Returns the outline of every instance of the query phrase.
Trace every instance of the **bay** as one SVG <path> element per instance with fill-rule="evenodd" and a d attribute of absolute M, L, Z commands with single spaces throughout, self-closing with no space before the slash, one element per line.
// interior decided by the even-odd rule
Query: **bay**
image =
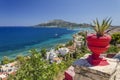
<path fill-rule="evenodd" d="M 0 27 L 0 60 L 3 56 L 7 56 L 11 58 L 15 58 L 18 55 L 28 55 L 29 51 L 29 50 L 34 48 L 40 50 L 42 48 L 54 48 L 55 46 L 56 45 L 61 43 L 65 43 L 70 40 L 72 40 L 72 35 L 81 30 L 81 31 L 91 29 L 89 28 L 82 28 L 73 30 L 72 28 L 72 30 L 65 28 L 41 28 L 43 27 L 39 28 L 35 28 L 30 26 L 31 27 L 16 26 L 12 26 L 14 27 Z"/>

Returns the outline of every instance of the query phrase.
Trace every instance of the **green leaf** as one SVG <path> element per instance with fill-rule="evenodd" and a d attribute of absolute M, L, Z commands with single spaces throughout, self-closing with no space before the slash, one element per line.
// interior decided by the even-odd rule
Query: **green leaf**
<path fill-rule="evenodd" d="M 107 30 L 110 26 L 112 22 L 111 18 L 107 18 L 109 19 L 106 18 L 104 19 L 103 20 L 101 24 L 100 24 L 97 18 L 96 21 L 93 21 L 95 28 L 94 26 L 94 30 L 96 31 L 97 36 L 103 36 L 105 32 L 105 30 Z"/>

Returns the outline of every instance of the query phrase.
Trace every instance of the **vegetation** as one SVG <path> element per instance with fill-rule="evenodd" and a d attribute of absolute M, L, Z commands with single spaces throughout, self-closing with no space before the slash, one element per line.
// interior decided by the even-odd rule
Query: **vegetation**
<path fill-rule="evenodd" d="M 96 33 L 97 36 L 99 37 L 104 35 L 105 31 L 106 30 L 110 27 L 111 23 L 112 22 L 110 18 L 108 19 L 103 19 L 102 23 L 100 25 L 100 23 L 97 18 L 95 22 L 94 20 L 93 22 L 95 26 L 94 29 Z"/>
<path fill-rule="evenodd" d="M 33 49 L 30 51 L 30 56 L 29 58 L 21 56 L 17 56 L 16 60 L 19 62 L 19 65 L 17 65 L 19 68 L 19 70 L 17 71 L 15 76 L 9 75 L 8 80 L 52 80 L 56 79 L 56 76 L 61 72 L 62 72 L 70 66 L 74 61 L 74 60 L 78 59 L 84 55 L 84 53 L 85 55 L 87 50 L 84 46 L 84 48 L 80 49 L 74 53 L 72 54 L 69 53 L 64 56 L 59 56 L 63 58 L 62 62 L 58 64 L 55 63 L 51 64 L 47 61 L 44 59 L 46 51 L 46 49 L 41 49 L 41 50 L 39 53 L 37 50 Z M 71 41 L 70 41 L 66 44 L 70 46 L 74 43 Z M 83 51 L 84 50 L 86 51 Z"/>
<path fill-rule="evenodd" d="M 83 37 L 83 40 L 82 40 L 84 44 L 83 46 L 87 46 L 86 39 L 87 35 L 87 31 L 83 32 L 80 32 L 77 34 Z"/>
<path fill-rule="evenodd" d="M 7 64 L 14 61 L 13 59 L 10 59 L 6 56 L 4 56 L 1 62 L 1 65 Z"/>
<path fill-rule="evenodd" d="M 45 59 L 46 58 L 46 54 L 47 50 L 44 48 L 42 49 L 41 49 L 40 53 L 41 51 L 41 56 Z"/>
<path fill-rule="evenodd" d="M 25 61 L 23 65 L 22 63 L 20 66 L 20 69 L 17 71 L 16 76 L 13 77 L 13 76 L 10 75 L 9 78 L 9 80 L 11 79 L 11 80 L 54 80 L 55 77 L 58 73 L 63 71 L 71 65 L 74 60 L 75 59 L 70 58 L 70 57 L 66 59 L 68 60 L 64 61 L 63 61 L 59 64 L 55 64 L 57 63 L 50 64 L 44 60 L 42 58 L 41 54 L 34 49 L 32 51 L 31 49 L 31 54 L 30 56 L 31 58 Z M 12 79 L 11 78 L 12 77 Z"/>
<path fill-rule="evenodd" d="M 118 53 L 120 51 L 120 47 L 116 45 L 119 44 L 120 44 L 120 32 L 116 32 L 118 33 L 114 33 L 111 35 L 112 39 L 110 43 L 111 45 L 107 52 L 108 53 Z"/>
<path fill-rule="evenodd" d="M 55 50 L 59 50 L 57 49 L 61 48 L 65 46 L 62 44 L 58 44 L 57 46 L 56 44 Z"/>
<path fill-rule="evenodd" d="M 73 45 L 73 41 L 71 40 L 68 42 L 67 42 L 65 46 L 72 46 Z"/>
<path fill-rule="evenodd" d="M 111 45 L 107 52 L 108 53 L 118 53 L 120 50 L 120 48 L 116 46 L 112 45 Z"/>
<path fill-rule="evenodd" d="M 16 58 L 17 63 L 18 62 L 18 67 L 21 67 L 19 65 L 21 65 L 25 63 L 27 58 L 21 55 L 18 55 Z"/>
<path fill-rule="evenodd" d="M 85 37 L 86 36 L 85 32 L 79 32 L 78 35 Z"/>
<path fill-rule="evenodd" d="M 118 44 L 120 44 L 120 32 L 112 34 L 112 38 L 111 43 L 112 44 L 116 46 Z"/>
<path fill-rule="evenodd" d="M 83 46 L 79 48 L 72 54 L 69 53 L 64 56 L 59 56 L 63 58 L 62 62 L 58 64 L 55 63 L 51 64 L 47 61 L 45 59 L 45 55 L 47 50 L 45 49 L 41 49 L 41 50 L 39 53 L 37 50 L 33 49 L 30 51 L 30 55 L 29 57 L 17 56 L 16 60 L 19 62 L 19 65 L 17 65 L 19 68 L 19 70 L 17 71 L 15 76 L 9 75 L 8 80 L 54 80 L 59 73 L 62 72 L 70 66 L 74 61 L 74 60 L 78 59 L 84 55 L 84 54 L 89 53 L 90 53 L 90 52 L 86 46 L 84 44 Z M 108 51 L 108 53 L 113 52 L 118 52 L 119 50 L 120 49 L 115 46 L 111 46 Z M 70 46 L 73 45 L 73 41 L 68 41 L 70 42 L 66 43 L 66 46 Z M 63 47 L 63 45 L 59 45 L 55 48 L 57 49 Z M 8 60 L 6 57 L 3 61 L 6 60 L 4 61 L 9 61 Z M 7 62 L 3 62 L 5 63 Z"/>

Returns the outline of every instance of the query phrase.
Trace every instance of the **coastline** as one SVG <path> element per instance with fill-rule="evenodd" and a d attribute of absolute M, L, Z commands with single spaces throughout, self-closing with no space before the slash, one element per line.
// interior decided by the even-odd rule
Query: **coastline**
<path fill-rule="evenodd" d="M 29 50 L 34 49 L 34 48 L 38 50 L 39 51 L 43 48 L 49 49 L 53 48 L 58 44 L 64 44 L 70 40 L 72 40 L 72 35 L 80 31 L 86 31 L 90 32 L 91 28 L 77 28 L 75 29 L 71 29 L 75 31 L 72 33 L 66 34 L 59 37 L 61 38 L 55 38 L 45 41 L 41 43 L 36 44 L 29 46 L 25 46 L 25 48 L 12 51 L 13 50 L 11 50 L 4 52 L 0 52 L 1 53 L 0 56 L 0 61 L 4 56 L 8 56 L 9 58 L 13 58 L 14 59 L 17 55 L 21 55 L 25 56 L 29 55 L 28 52 L 29 54 Z M 112 34 L 116 32 L 119 32 L 120 31 L 120 27 L 112 27 L 112 29 L 107 33 Z M 2 53 L 6 53 L 6 55 L 4 54 Z M 69 30 L 68 28 L 67 30 Z"/>
<path fill-rule="evenodd" d="M 81 31 L 81 32 L 85 31 L 89 31 L 90 33 L 91 29 L 92 28 L 77 28 L 73 29 L 69 29 L 73 31 L 72 32 L 67 34 L 64 34 L 57 38 L 56 36 L 56 38 L 52 38 L 43 42 L 42 42 L 35 44 L 26 46 L 23 48 L 22 49 L 10 50 L 4 52 L 0 52 L 0 62 L 1 60 L 4 56 L 10 57 L 8 58 L 12 59 L 16 58 L 17 55 L 21 55 L 25 56 L 29 55 L 29 50 L 33 49 L 37 49 L 39 51 L 43 48 L 45 48 L 49 50 L 49 49 L 53 48 L 57 45 L 60 44 L 64 44 L 70 40 L 74 39 L 73 38 L 72 35 L 77 33 Z M 68 29 L 67 29 L 68 31 L 70 30 Z"/>
<path fill-rule="evenodd" d="M 41 43 L 36 44 L 29 46 L 25 46 L 25 48 L 21 49 L 13 50 L 15 51 L 11 50 L 5 52 L 1 52 L 0 57 L 0 62 L 1 60 L 4 56 L 10 57 L 8 58 L 12 59 L 16 58 L 17 55 L 21 55 L 25 56 L 29 55 L 29 50 L 33 49 L 37 49 L 39 51 L 43 48 L 49 49 L 54 48 L 57 44 L 61 44 L 62 43 L 63 44 L 70 40 L 72 40 L 72 35 L 76 33 L 77 31 L 78 33 L 78 30 L 74 30 L 74 31 L 68 34 L 65 34 L 61 36 L 58 38 L 53 38 L 45 41 Z M 4 54 L 5 53 L 7 54 Z"/>
<path fill-rule="evenodd" d="M 27 59 L 28 57 L 30 60 L 29 56 L 30 58 L 29 54 L 28 56 L 23 55 L 23 57 Z M 14 72 L 18 70 L 20 68 L 16 68 L 16 66 L 14 70 L 14 68 L 11 68 L 15 71 Z M 60 63 L 62 63 L 62 59 L 58 58 L 55 59 L 59 59 L 58 64 L 59 62 L 60 60 Z M 63 37 L 68 37 L 69 39 L 70 35 L 72 37 L 69 33 L 69 36 L 64 35 L 61 37 L 65 36 Z M 40 48 L 39 47 L 39 51 L 37 48 L 37 52 L 39 52 Z M 48 46 L 49 42 L 49 40 L 48 43 L 46 41 L 45 44 L 46 42 Z M 56 41 L 57 42 L 59 40 L 55 40 L 52 42 Z M 79 32 L 75 32 L 74 34 L 78 33 Z M 12 64 L 12 63 L 10 63 L 6 65 Z M 12 62 L 15 63 L 16 62 L 17 63 L 15 59 L 15 62 Z M 55 48 L 55 46 L 52 47 Z M 70 65 L 66 66 L 69 67 L 69 66 Z M 50 42 L 52 45 L 51 41 Z M 68 42 L 67 40 L 66 42 Z M 70 64 L 72 64 L 71 62 Z M 4 64 L 3 66 L 5 66 Z M 71 39 L 72 39 L 72 38 L 71 37 Z M 61 43 L 61 42 L 60 41 L 60 43 Z M 43 43 L 43 45 L 44 45 L 44 44 Z M 56 45 L 56 44 L 55 43 L 55 45 Z M 49 46 L 50 46 L 50 45 L 49 44 Z M 43 49 L 43 46 L 42 47 Z M 36 49 L 36 48 L 35 47 L 35 49 Z M 53 50 L 53 49 L 52 48 L 52 50 Z M 84 55 L 84 54 L 83 53 L 83 55 Z M 77 59 L 77 58 L 76 57 L 76 59 Z M 68 59 L 68 61 L 69 61 L 69 60 Z M 73 61 L 74 61 L 74 60 L 73 59 Z M 8 69 L 9 69 L 9 68 L 8 67 Z"/>

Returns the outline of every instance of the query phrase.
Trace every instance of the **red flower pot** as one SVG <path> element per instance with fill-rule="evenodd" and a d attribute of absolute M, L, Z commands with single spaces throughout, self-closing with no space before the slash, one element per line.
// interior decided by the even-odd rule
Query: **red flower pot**
<path fill-rule="evenodd" d="M 108 63 L 105 59 L 101 58 L 100 59 L 100 54 L 104 53 L 106 50 L 107 52 L 107 50 L 109 47 L 109 43 L 111 40 L 111 36 L 105 34 L 104 36 L 98 37 L 94 34 L 91 34 L 87 36 L 87 44 L 89 49 L 90 49 L 92 53 L 93 54 L 88 57 L 88 62 L 93 65 L 108 65 Z"/>

